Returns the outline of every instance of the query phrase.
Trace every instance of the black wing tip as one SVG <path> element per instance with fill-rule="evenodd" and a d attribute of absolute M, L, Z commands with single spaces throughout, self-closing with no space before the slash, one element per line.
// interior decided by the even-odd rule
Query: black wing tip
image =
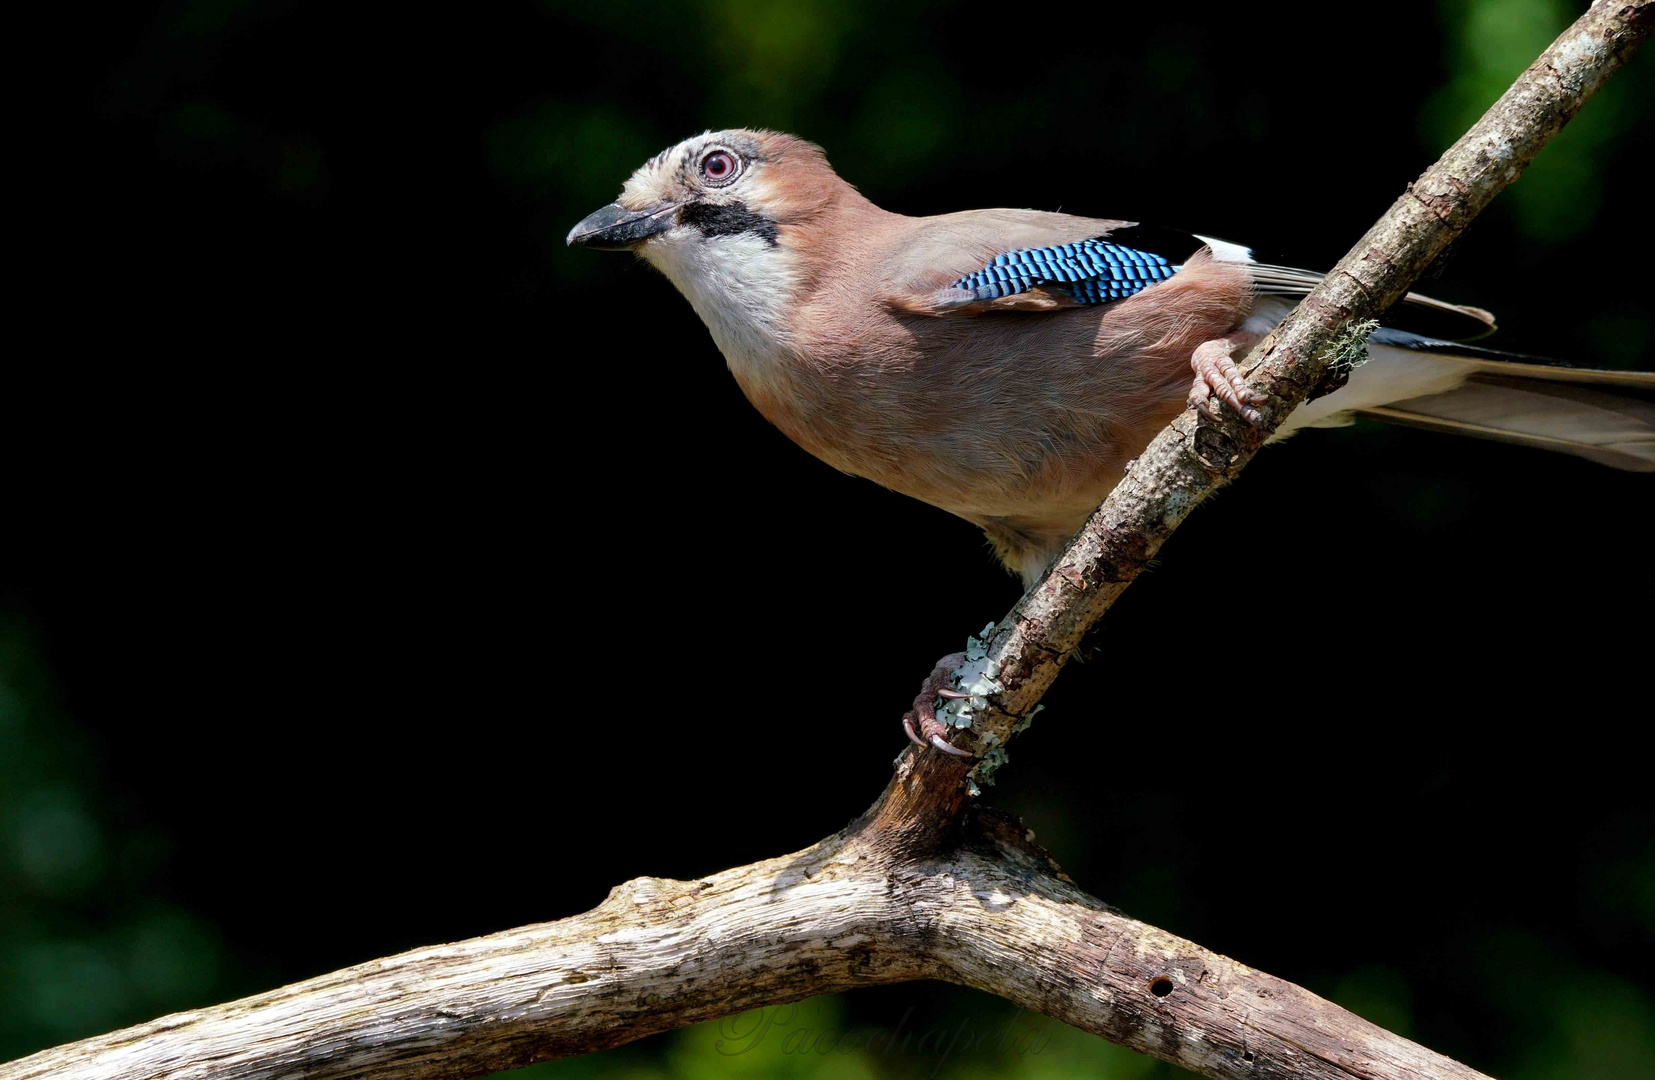
<path fill-rule="evenodd" d="M 1185 263 L 1206 245 L 1206 241 L 1192 233 L 1169 227 L 1136 223 L 1115 229 L 1101 237 L 1111 243 L 1161 256 L 1175 265 Z"/>
<path fill-rule="evenodd" d="M 1553 358 L 1485 347 L 1461 341 L 1443 339 L 1385 325 L 1369 336 L 1376 343 L 1418 352 L 1448 354 L 1468 358 L 1485 359 L 1493 361 L 1526 363 L 1539 366 L 1585 370 L 1597 370 L 1585 366 Z"/>

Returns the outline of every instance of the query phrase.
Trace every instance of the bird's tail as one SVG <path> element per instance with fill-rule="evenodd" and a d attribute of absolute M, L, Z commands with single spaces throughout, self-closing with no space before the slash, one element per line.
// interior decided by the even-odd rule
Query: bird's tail
<path fill-rule="evenodd" d="M 1291 427 L 1322 426 L 1357 416 L 1567 453 L 1616 468 L 1642 472 L 1655 472 L 1655 373 L 1574 368 L 1549 361 L 1381 329 L 1370 338 L 1370 362 L 1356 369 L 1347 388 L 1310 404 L 1288 419 Z"/>
<path fill-rule="evenodd" d="M 1625 384 L 1619 394 L 1613 384 L 1589 386 L 1547 380 L 1473 375 L 1460 388 L 1359 411 L 1357 415 L 1408 425 L 1568 453 L 1616 468 L 1641 472 L 1655 472 L 1655 404 L 1635 394 L 1636 389 L 1655 390 L 1655 378 Z"/>

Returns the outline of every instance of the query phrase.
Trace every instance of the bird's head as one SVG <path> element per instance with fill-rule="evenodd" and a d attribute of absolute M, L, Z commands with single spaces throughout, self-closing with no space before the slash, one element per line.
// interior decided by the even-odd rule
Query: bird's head
<path fill-rule="evenodd" d="M 769 355 L 791 338 L 790 319 L 800 296 L 819 275 L 832 250 L 830 212 L 835 206 L 871 206 L 833 172 L 819 147 L 792 136 L 771 132 L 734 129 L 703 133 L 656 155 L 630 176 L 618 200 L 588 216 L 568 233 L 567 243 L 606 250 L 632 250 L 662 271 L 690 301 L 733 366 Z"/>
<path fill-rule="evenodd" d="M 585 218 L 569 232 L 566 243 L 605 250 L 636 250 L 647 258 L 660 249 L 693 245 L 714 250 L 744 244 L 779 245 L 783 231 L 820 212 L 837 180 L 818 146 L 785 134 L 735 129 L 700 134 L 660 153 L 640 167 L 625 184 L 620 198 Z"/>

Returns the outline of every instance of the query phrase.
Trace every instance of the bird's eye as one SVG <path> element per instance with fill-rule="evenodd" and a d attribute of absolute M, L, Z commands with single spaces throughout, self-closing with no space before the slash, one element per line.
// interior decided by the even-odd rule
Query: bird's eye
<path fill-rule="evenodd" d="M 715 150 L 704 157 L 701 164 L 701 172 L 704 179 L 712 184 L 722 184 L 731 181 L 738 172 L 739 164 L 734 155 L 724 150 Z"/>

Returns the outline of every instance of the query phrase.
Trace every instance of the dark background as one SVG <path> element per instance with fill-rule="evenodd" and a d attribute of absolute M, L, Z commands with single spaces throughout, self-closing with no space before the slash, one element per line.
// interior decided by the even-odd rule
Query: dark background
<path fill-rule="evenodd" d="M 886 208 L 918 214 L 1006 204 L 1142 219 L 1266 246 L 1296 265 L 1328 266 L 1584 5 L 1538 0 L 1029 8 L 877 2 L 382 5 L 199 0 L 83 18 L 48 41 L 66 53 L 23 108 L 25 275 L 0 427 L 6 482 L 0 544 L 0 1059 L 403 949 L 580 912 L 630 875 L 694 876 L 808 844 L 870 802 L 903 742 L 897 719 L 933 660 L 1005 610 L 1018 592 L 969 525 L 810 460 L 747 406 L 688 304 L 630 257 L 564 249 L 563 234 L 653 152 L 709 126 L 778 126 L 822 143 L 840 172 Z M 1655 802 L 1649 770 L 1650 479 L 1527 450 L 1363 425 L 1296 436 L 1196 514 L 1104 624 L 1096 661 L 1066 673 L 989 800 L 1022 815 L 1080 884 L 1131 913 L 1307 987 L 1502 1078 L 1655 1075 Z M 1651 367 L 1649 160 L 1655 58 L 1638 57 L 1471 230 L 1429 291 L 1500 313 L 1499 345 L 1600 366 Z M 538 1071 L 548 1075 L 1161 1076 L 1171 1069 L 1047 1025 L 1048 1050 L 1009 1056 L 719 1054 L 701 1030 Z M 817 1024 L 837 1029 L 1003 1022 L 1002 1001 L 918 984 L 818 1002 Z"/>

